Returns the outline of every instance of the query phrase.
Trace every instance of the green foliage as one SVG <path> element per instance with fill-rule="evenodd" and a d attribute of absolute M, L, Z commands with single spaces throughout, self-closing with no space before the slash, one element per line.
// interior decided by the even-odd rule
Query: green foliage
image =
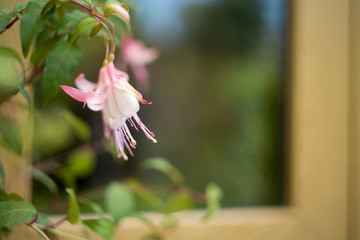
<path fill-rule="evenodd" d="M 31 173 L 32 177 L 40 182 L 46 186 L 50 191 L 52 193 L 57 195 L 58 193 L 58 188 L 55 182 L 47 175 L 41 171 L 35 168 L 31 167 L 30 166 L 29 170 Z"/>
<path fill-rule="evenodd" d="M 30 0 L 30 1 L 25 10 L 25 12 L 21 19 L 21 24 L 20 28 L 22 48 L 24 57 L 27 57 L 31 44 L 36 36 L 43 28 L 43 23 L 40 18 L 39 18 L 45 5 L 50 1 L 48 0 Z"/>
<path fill-rule="evenodd" d="M 67 188 L 66 191 L 68 193 L 69 197 L 69 206 L 67 214 L 67 220 L 72 224 L 76 224 L 79 220 L 79 215 L 80 211 L 79 210 L 79 206 L 76 199 L 75 194 L 73 189 L 69 188 Z"/>
<path fill-rule="evenodd" d="M 22 154 L 22 142 L 19 130 L 17 123 L 7 117 L 3 116 L 5 115 L 0 115 L 0 134 L 2 138 L 3 143 L 17 154 L 20 155 Z"/>
<path fill-rule="evenodd" d="M 77 26 L 74 32 L 70 41 L 70 43 L 73 43 L 81 33 L 88 32 L 97 26 L 98 26 L 99 22 L 95 17 L 89 16 L 91 17 L 87 17 L 81 20 L 79 24 Z M 100 27 L 99 32 L 101 29 Z"/>
<path fill-rule="evenodd" d="M 203 219 L 206 220 L 210 219 L 220 208 L 220 202 L 223 196 L 223 193 L 220 187 L 214 183 L 209 183 L 206 188 L 207 207 L 207 211 Z"/>
<path fill-rule="evenodd" d="M 123 218 L 130 215 L 133 211 L 135 206 L 135 200 L 133 192 L 125 185 L 117 183 L 111 183 L 108 187 L 105 194 L 105 204 L 106 208 L 112 216 L 114 218 L 115 222 L 117 222 Z"/>
<path fill-rule="evenodd" d="M 79 199 L 79 204 L 88 208 L 92 210 L 91 211 L 95 213 L 101 215 L 99 216 L 104 216 L 104 211 L 100 205 L 94 202 L 87 199 Z"/>
<path fill-rule="evenodd" d="M 4 167 L 1 160 L 0 161 L 0 173 L 1 181 L 2 181 L 0 186 L 4 186 L 5 185 L 5 181 L 6 177 Z"/>
<path fill-rule="evenodd" d="M 100 218 L 98 219 L 88 220 L 84 220 L 83 223 L 91 229 L 98 234 L 105 240 L 111 240 L 113 236 L 114 232 L 115 225 L 114 225 L 113 221 L 110 220 L 106 218 Z"/>
<path fill-rule="evenodd" d="M 65 110 L 61 111 L 61 114 L 65 121 L 70 125 L 72 129 L 76 134 L 76 135 L 79 139 L 83 141 L 87 141 L 90 139 L 91 135 L 91 131 L 89 127 L 86 122 L 77 116 L 75 115 L 70 111 Z"/>
<path fill-rule="evenodd" d="M 4 13 L 0 15 L 0 31 L 4 31 L 6 27 L 10 22 L 12 18 L 14 15 L 14 13 L 4 12 Z"/>
<path fill-rule="evenodd" d="M 2 46 L 0 46 L 0 55 L 5 57 L 9 57 L 12 58 L 16 60 L 21 64 L 22 64 L 22 60 L 20 56 L 16 51 L 11 48 Z"/>
<path fill-rule="evenodd" d="M 182 175 L 169 161 L 164 158 L 156 157 L 157 158 L 152 158 L 144 160 L 141 164 L 141 166 L 145 169 L 153 169 L 161 172 L 170 178 L 174 183 L 179 185 L 183 183 L 184 179 Z"/>
<path fill-rule="evenodd" d="M 0 202 L 11 201 L 24 201 L 22 197 L 15 193 L 13 193 L 7 194 L 5 190 L 2 188 L 0 188 Z"/>
<path fill-rule="evenodd" d="M 46 65 L 44 70 L 44 74 L 42 92 L 42 100 L 45 105 L 50 99 L 56 95 L 59 89 L 60 85 L 65 83 L 70 77 L 73 71 L 78 64 L 81 56 L 81 51 L 79 45 L 71 45 L 67 42 L 62 41 L 57 43 L 49 54 L 46 60 Z"/>
<path fill-rule="evenodd" d="M 36 211 L 34 207 L 29 203 L 22 201 L 3 201 L 5 202 L 0 202 L 0 228 L 5 227 L 10 227 L 17 224 L 24 223 L 29 221 L 33 218 L 36 213 Z"/>

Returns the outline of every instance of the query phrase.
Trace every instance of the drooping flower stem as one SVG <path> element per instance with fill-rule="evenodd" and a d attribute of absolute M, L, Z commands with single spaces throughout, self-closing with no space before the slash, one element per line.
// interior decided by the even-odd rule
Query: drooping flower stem
<path fill-rule="evenodd" d="M 104 22 L 100 20 L 99 22 L 101 23 L 106 30 L 107 32 L 106 48 L 106 52 L 105 59 L 108 59 L 109 54 L 109 50 L 110 36 L 110 32 L 107 26 Z"/>
<path fill-rule="evenodd" d="M 114 25 L 111 25 L 112 27 L 113 40 L 112 49 L 111 53 L 114 54 L 115 54 L 116 45 L 115 30 Z"/>

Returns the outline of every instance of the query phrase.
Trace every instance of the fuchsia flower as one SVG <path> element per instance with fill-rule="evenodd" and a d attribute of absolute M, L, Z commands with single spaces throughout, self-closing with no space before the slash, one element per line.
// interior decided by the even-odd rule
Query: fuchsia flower
<path fill-rule="evenodd" d="M 71 97 L 78 101 L 86 103 L 89 108 L 94 111 L 102 110 L 105 137 L 114 139 L 119 158 L 122 156 L 126 161 L 128 158 L 123 149 L 127 148 L 128 152 L 133 156 L 131 148 L 135 148 L 136 142 L 131 134 L 126 121 L 138 131 L 137 124 L 149 139 L 156 143 L 153 133 L 147 129 L 145 125 L 141 121 L 137 114 L 140 108 L 139 103 L 150 104 L 141 97 L 143 96 L 128 83 L 128 75 L 125 73 L 115 68 L 113 62 L 109 62 L 108 64 L 100 69 L 98 83 L 96 84 L 89 81 L 84 78 L 84 74 L 81 74 L 76 78 L 75 83 L 78 89 L 62 85 L 62 89 Z"/>
<path fill-rule="evenodd" d="M 122 44 L 122 53 L 121 51 L 122 58 L 131 68 L 136 78 L 143 84 L 147 84 L 149 77 L 149 73 L 145 65 L 152 62 L 157 58 L 159 54 L 157 50 L 153 48 L 147 48 L 142 41 L 133 39 L 133 38 L 128 36 L 123 40 Z"/>

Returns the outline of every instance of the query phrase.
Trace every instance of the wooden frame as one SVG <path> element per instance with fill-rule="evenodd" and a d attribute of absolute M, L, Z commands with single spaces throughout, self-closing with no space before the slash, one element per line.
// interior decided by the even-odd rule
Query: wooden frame
<path fill-rule="evenodd" d="M 213 239 L 288 240 L 330 240 L 359 239 L 359 196 L 360 190 L 357 183 L 360 179 L 358 159 L 360 155 L 360 150 L 356 148 L 360 140 L 360 128 L 357 122 L 360 120 L 360 97 L 357 93 L 360 86 L 360 63 L 360 3 L 356 0 L 294 0 L 292 4 L 291 21 L 292 40 L 291 45 L 291 79 L 292 83 L 291 90 L 290 122 L 291 134 L 290 138 L 289 191 L 289 205 L 277 208 L 262 208 L 224 209 L 210 222 L 205 224 L 200 221 L 202 211 L 192 211 L 179 213 L 180 227 L 173 231 L 169 239 Z M 117 233 L 115 239 L 138 239 L 146 233 L 146 228 L 132 221 L 126 221 Z M 65 231 L 80 234 L 80 229 L 67 225 L 59 227 Z M 98 239 L 95 235 L 90 239 Z"/>

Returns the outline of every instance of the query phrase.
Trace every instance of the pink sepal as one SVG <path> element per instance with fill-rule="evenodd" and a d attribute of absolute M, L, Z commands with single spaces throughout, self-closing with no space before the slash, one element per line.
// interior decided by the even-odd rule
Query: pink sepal
<path fill-rule="evenodd" d="M 76 79 L 75 82 L 76 86 L 82 91 L 91 91 L 95 90 L 96 86 L 97 86 L 96 84 L 89 81 L 84 78 L 85 76 L 84 74 L 80 74 Z"/>
<path fill-rule="evenodd" d="M 98 104 L 103 103 L 107 96 L 105 95 L 97 95 L 93 92 L 92 91 L 86 92 L 81 91 L 75 88 L 69 87 L 70 86 L 61 85 L 61 88 L 71 97 L 78 101 L 83 102 L 87 102 L 91 104 Z"/>

